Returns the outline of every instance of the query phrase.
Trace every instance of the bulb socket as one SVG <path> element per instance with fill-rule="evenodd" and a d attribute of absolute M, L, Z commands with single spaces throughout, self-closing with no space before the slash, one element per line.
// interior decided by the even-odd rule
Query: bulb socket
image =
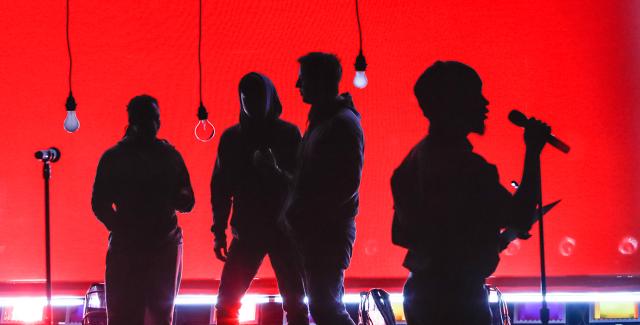
<path fill-rule="evenodd" d="M 208 118 L 208 114 L 207 110 L 201 101 L 199 106 L 197 116 L 199 121 L 200 120 L 207 120 Z"/>
<path fill-rule="evenodd" d="M 358 71 L 366 71 L 367 65 L 366 60 L 361 50 L 360 52 L 356 58 L 355 65 L 355 70 Z"/>
<path fill-rule="evenodd" d="M 71 90 L 67 99 L 65 105 L 67 111 L 74 111 L 76 110 L 77 104 L 74 97 L 73 96 Z"/>

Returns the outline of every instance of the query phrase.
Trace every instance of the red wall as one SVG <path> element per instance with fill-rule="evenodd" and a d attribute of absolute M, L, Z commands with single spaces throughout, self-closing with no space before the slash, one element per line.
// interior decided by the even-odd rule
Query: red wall
<path fill-rule="evenodd" d="M 483 79 L 485 95 L 491 101 L 487 135 L 471 138 L 476 150 L 499 167 L 503 184 L 520 177 L 523 152 L 522 131 L 506 122 L 507 113 L 515 107 L 551 123 L 555 133 L 574 147 L 568 156 L 547 148 L 543 155 L 545 200 L 564 199 L 547 220 L 548 275 L 622 274 L 640 272 L 639 254 L 621 255 L 617 246 L 624 236 L 639 237 L 636 177 L 639 97 L 637 89 L 639 38 L 639 6 L 636 1 L 498 1 L 492 0 L 424 1 L 362 0 L 361 11 L 370 86 L 356 91 L 351 83 L 357 46 L 357 31 L 353 1 L 205 1 L 203 55 L 205 103 L 219 132 L 236 122 L 238 111 L 236 88 L 241 75 L 252 70 L 264 72 L 274 80 L 284 106 L 284 117 L 304 129 L 307 110 L 294 86 L 297 75 L 297 57 L 313 49 L 336 53 L 343 61 L 345 75 L 342 89 L 351 92 L 362 114 L 367 144 L 357 239 L 350 277 L 403 277 L 407 272 L 400 266 L 404 250 L 390 245 L 391 197 L 388 181 L 393 170 L 427 129 L 411 91 L 417 76 L 436 59 L 457 59 L 475 67 Z M 4 1 L 0 6 L 0 133 L 0 281 L 44 277 L 43 208 L 41 165 L 32 158 L 34 150 L 54 145 L 62 149 L 62 160 L 53 165 L 52 202 L 53 276 L 55 280 L 97 280 L 103 277 L 107 233 L 91 212 L 90 195 L 97 162 L 102 152 L 120 139 L 126 122 L 125 105 L 132 96 L 145 92 L 158 97 L 162 116 L 161 137 L 167 138 L 182 152 L 190 171 L 198 202 L 193 212 L 179 217 L 185 233 L 184 278 L 218 278 L 222 264 L 213 258 L 208 185 L 218 140 L 203 144 L 192 137 L 197 105 L 197 1 L 71 1 L 71 37 L 74 59 L 74 89 L 81 126 L 76 134 L 67 134 L 62 127 L 67 90 L 67 63 L 64 27 L 65 1 Z M 537 275 L 537 234 L 512 256 L 503 256 L 498 275 Z M 575 248 L 570 256 L 562 256 L 558 247 L 566 236 L 575 239 Z M 263 267 L 258 276 L 272 277 L 270 267 Z"/>

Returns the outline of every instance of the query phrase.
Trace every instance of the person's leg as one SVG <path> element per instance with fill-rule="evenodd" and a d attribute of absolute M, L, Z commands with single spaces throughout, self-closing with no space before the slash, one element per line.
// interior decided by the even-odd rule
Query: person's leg
<path fill-rule="evenodd" d="M 466 297 L 461 295 L 462 299 L 460 299 L 458 303 L 462 311 L 460 314 L 460 320 L 470 324 L 488 325 L 492 325 L 492 314 L 488 299 L 488 292 L 484 284 L 485 283 L 477 283 L 469 286 L 465 291 L 467 292 Z M 466 305 L 466 309 L 462 307 Z"/>
<path fill-rule="evenodd" d="M 355 325 L 347 312 L 344 304 L 342 300 L 344 292 L 343 282 L 344 276 L 344 270 L 331 265 L 324 267 L 318 265 L 310 267 L 305 267 L 305 281 L 309 303 L 309 308 L 314 321 L 319 325 Z"/>
<path fill-rule="evenodd" d="M 404 286 L 403 295 L 403 307 L 407 325 L 422 325 L 426 324 L 426 319 L 424 313 L 428 310 L 420 286 L 419 281 L 413 273 L 410 274 Z"/>
<path fill-rule="evenodd" d="M 270 248 L 268 253 L 277 279 L 279 290 L 283 298 L 283 308 L 286 314 L 287 322 L 290 325 L 309 325 L 308 310 L 304 300 L 305 292 L 301 267 L 298 255 L 293 244 L 289 238 L 283 234 L 274 239 L 274 244 Z"/>
<path fill-rule="evenodd" d="M 239 322 L 238 317 L 238 313 L 241 306 L 241 299 L 248 289 L 261 264 L 266 253 L 265 249 L 254 243 L 241 240 L 233 239 L 230 246 L 227 258 L 222 272 L 216 307 L 216 320 L 218 325 L 237 325 Z"/>
<path fill-rule="evenodd" d="M 143 269 L 144 265 L 136 255 L 129 252 L 121 251 L 115 251 L 110 248 L 107 253 L 105 279 L 105 285 L 107 305 L 108 325 L 144 325 L 145 304 L 144 289 L 144 274 Z"/>
<path fill-rule="evenodd" d="M 305 287 L 309 303 L 309 307 L 312 317 L 318 325 L 354 325 L 353 321 L 347 312 L 342 300 L 344 293 L 344 272 L 349 265 L 352 254 L 353 244 L 355 240 L 355 221 L 346 219 L 343 224 L 337 225 L 322 236 L 309 240 L 300 247 L 302 255 L 305 280 Z"/>
<path fill-rule="evenodd" d="M 408 325 L 457 324 L 491 325 L 491 313 L 489 308 L 488 297 L 483 284 L 477 281 L 470 281 L 458 278 L 451 278 L 429 274 L 411 273 L 404 287 L 404 310 Z"/>
<path fill-rule="evenodd" d="M 171 325 L 172 323 L 174 308 L 174 301 L 178 291 L 181 279 L 182 263 L 182 244 L 170 244 L 154 252 L 149 252 L 150 267 L 147 275 L 146 292 L 146 300 L 147 314 L 148 318 L 147 323 L 161 325 Z"/>

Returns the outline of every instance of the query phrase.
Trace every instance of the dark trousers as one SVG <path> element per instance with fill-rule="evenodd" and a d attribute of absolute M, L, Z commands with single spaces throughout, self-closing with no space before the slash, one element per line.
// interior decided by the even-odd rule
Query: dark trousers
<path fill-rule="evenodd" d="M 404 310 L 408 325 L 430 325 L 434 324 L 471 325 L 489 325 L 493 322 L 488 300 L 488 293 L 485 287 L 484 279 L 477 279 L 473 280 L 417 273 L 411 273 L 404 287 Z"/>
<path fill-rule="evenodd" d="M 141 250 L 136 248 L 129 250 L 108 248 L 106 267 L 106 292 L 108 321 L 108 325 L 135 325 L 139 324 L 170 325 L 173 317 L 174 301 L 180 284 L 182 264 L 182 244 L 169 243 L 159 248 Z"/>
<path fill-rule="evenodd" d="M 305 325 L 309 324 L 307 307 L 304 302 L 304 288 L 300 266 L 297 260 L 294 248 L 289 238 L 283 235 L 274 235 L 267 239 L 261 240 L 250 239 L 246 240 L 233 239 L 229 248 L 228 256 L 223 268 L 216 307 L 216 314 L 217 324 L 224 325 L 239 324 L 238 313 L 241 306 L 241 299 L 247 291 L 265 256 L 269 255 L 275 274 L 280 292 L 283 298 L 283 308 L 286 314 L 288 324 L 295 325 Z"/>
<path fill-rule="evenodd" d="M 317 325 L 354 325 L 353 321 L 347 312 L 343 302 L 344 288 L 344 273 L 350 263 L 355 235 L 355 223 L 351 218 L 349 222 L 342 224 L 338 227 L 315 232 L 317 234 L 309 233 L 304 236 L 298 236 L 299 250 L 303 262 L 306 292 L 309 300 L 309 306 L 312 317 Z"/>

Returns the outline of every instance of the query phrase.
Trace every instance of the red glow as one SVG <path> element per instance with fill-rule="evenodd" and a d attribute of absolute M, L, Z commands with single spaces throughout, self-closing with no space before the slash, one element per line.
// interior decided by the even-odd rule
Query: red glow
<path fill-rule="evenodd" d="M 351 92 L 362 115 L 367 144 L 355 254 L 347 277 L 405 277 L 407 272 L 400 266 L 404 251 L 390 243 L 392 204 L 388 178 L 407 152 L 424 134 L 427 127 L 411 91 L 417 76 L 436 59 L 456 59 L 472 65 L 483 78 L 485 95 L 491 101 L 487 135 L 472 138 L 476 150 L 498 166 L 504 185 L 520 178 L 523 150 L 521 130 L 507 123 L 507 113 L 514 107 L 551 123 L 555 134 L 573 146 L 568 156 L 548 148 L 542 157 L 545 201 L 563 199 L 546 220 L 549 276 L 640 273 L 639 254 L 620 254 L 619 243 L 628 236 L 638 238 L 639 191 L 637 186 L 639 94 L 637 90 L 639 34 L 638 1 L 517 1 L 497 3 L 489 0 L 423 1 L 364 1 L 360 6 L 369 84 L 363 91 L 353 87 L 353 63 L 358 52 L 355 10 L 348 1 L 321 1 L 221 1 L 204 3 L 203 48 L 204 101 L 218 133 L 238 121 L 237 83 L 243 74 L 252 70 L 263 72 L 274 80 L 284 107 L 283 117 L 304 129 L 307 110 L 294 86 L 298 72 L 297 57 L 315 49 L 339 54 L 344 65 L 343 90 Z M 203 144 L 193 137 L 198 101 L 197 48 L 197 2 L 163 1 L 71 1 L 71 40 L 74 59 L 74 91 L 81 128 L 71 135 L 63 130 L 68 68 L 64 30 L 64 1 L 7 1 L 0 10 L 0 77 L 0 129 L 3 135 L 0 150 L 0 281 L 44 277 L 44 231 L 41 165 L 33 159 L 33 151 L 55 145 L 62 150 L 62 159 L 53 165 L 52 192 L 52 219 L 53 279 L 59 281 L 102 280 L 107 234 L 90 209 L 91 188 L 99 155 L 121 138 L 126 122 L 125 104 L 132 96 L 147 92 L 159 99 L 162 119 L 160 135 L 175 144 L 187 161 L 197 198 L 194 212 L 179 217 L 185 234 L 184 279 L 219 279 L 222 264 L 214 258 L 208 188 L 219 137 Z M 522 242 L 512 255 L 503 255 L 497 276 L 535 276 L 539 273 L 536 232 L 532 240 Z M 565 236 L 575 240 L 571 254 L 562 254 L 560 246 Z M 270 267 L 263 267 L 257 276 L 273 278 Z"/>

